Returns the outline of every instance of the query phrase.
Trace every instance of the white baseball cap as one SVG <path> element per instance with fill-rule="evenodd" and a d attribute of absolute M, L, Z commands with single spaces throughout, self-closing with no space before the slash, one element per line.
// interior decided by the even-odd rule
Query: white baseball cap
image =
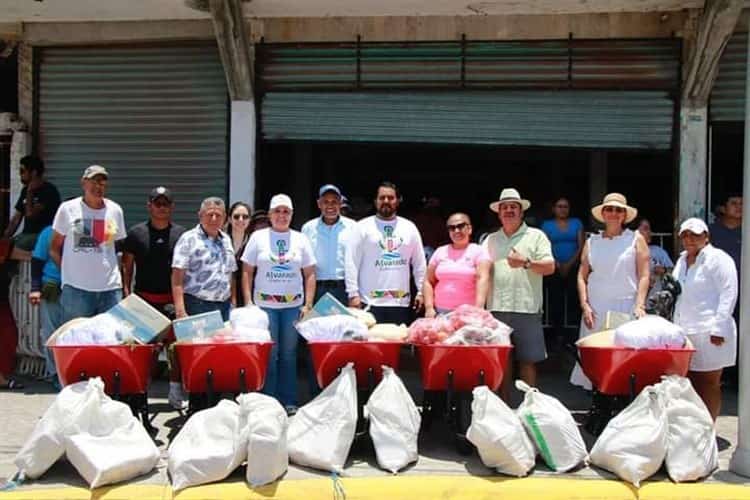
<path fill-rule="evenodd" d="M 276 194 L 271 198 L 269 206 L 269 211 L 271 211 L 278 207 L 282 206 L 286 207 L 293 211 L 293 206 L 291 198 L 285 194 Z"/>
<path fill-rule="evenodd" d="M 693 217 L 685 220 L 680 226 L 678 234 L 680 237 L 684 231 L 689 231 L 697 235 L 710 232 L 705 222 L 698 218 Z"/>

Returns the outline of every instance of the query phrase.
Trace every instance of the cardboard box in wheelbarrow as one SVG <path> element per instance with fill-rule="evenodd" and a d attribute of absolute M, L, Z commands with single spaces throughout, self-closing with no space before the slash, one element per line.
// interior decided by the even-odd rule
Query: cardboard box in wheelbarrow
<path fill-rule="evenodd" d="M 146 392 L 150 381 L 150 374 L 159 345 L 154 342 L 172 325 L 169 319 L 136 295 L 130 295 L 103 314 L 95 317 L 91 330 L 96 330 L 96 326 L 107 324 L 111 321 L 121 326 L 127 333 L 125 341 L 101 343 L 94 338 L 90 342 L 85 335 L 77 336 L 75 341 L 63 340 L 75 327 L 83 326 L 93 318 L 78 318 L 68 321 L 57 329 L 50 337 L 47 344 L 53 351 L 61 383 L 67 385 L 89 377 L 99 376 L 104 380 L 107 393 L 134 394 Z"/>

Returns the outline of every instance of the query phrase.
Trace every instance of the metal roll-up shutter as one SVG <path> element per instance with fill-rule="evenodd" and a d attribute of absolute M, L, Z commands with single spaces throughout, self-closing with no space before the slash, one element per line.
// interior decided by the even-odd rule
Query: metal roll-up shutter
<path fill-rule="evenodd" d="M 729 121 L 742 122 L 745 118 L 745 96 L 747 53 L 747 43 L 748 37 L 747 33 L 736 33 L 730 39 L 720 59 L 718 74 L 712 90 L 710 102 L 710 118 L 712 122 L 725 122 Z"/>
<path fill-rule="evenodd" d="M 56 185 L 64 198 L 81 194 L 80 177 L 84 168 L 93 163 L 107 167 L 111 177 L 107 196 L 122 205 L 128 226 L 147 218 L 145 203 L 150 189 L 159 184 L 172 189 L 176 199 L 175 221 L 193 226 L 200 201 L 207 196 L 227 197 L 228 98 L 222 65 L 216 48 L 210 45 L 185 46 L 136 47 L 46 48 L 42 50 L 39 81 L 39 128 L 42 154 L 48 169 L 48 179 Z"/>
<path fill-rule="evenodd" d="M 672 145 L 674 103 L 669 94 L 663 91 L 468 91 L 438 92 L 434 91 L 374 92 L 274 92 L 265 94 L 262 104 L 262 133 L 265 140 L 442 143 L 630 149 L 669 150 Z"/>

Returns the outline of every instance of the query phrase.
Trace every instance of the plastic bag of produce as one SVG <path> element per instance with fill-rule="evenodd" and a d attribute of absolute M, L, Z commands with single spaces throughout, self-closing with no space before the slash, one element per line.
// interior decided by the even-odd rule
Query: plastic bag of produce
<path fill-rule="evenodd" d="M 664 396 L 668 426 L 667 437 L 666 468 L 671 479 L 677 482 L 692 481 L 707 477 L 718 467 L 718 451 L 715 427 L 711 416 L 703 401 L 693 388 L 689 379 L 672 375 L 664 378 L 656 387 Z"/>
<path fill-rule="evenodd" d="M 362 340 L 368 339 L 368 330 L 364 323 L 352 316 L 348 315 L 331 315 L 311 318 L 297 323 L 296 327 L 299 332 L 308 342 L 323 341 Z"/>
<path fill-rule="evenodd" d="M 369 329 L 367 335 L 368 340 L 379 341 L 402 341 L 406 339 L 408 335 L 408 329 L 404 324 L 398 325 L 391 323 L 378 323 Z"/>
<path fill-rule="evenodd" d="M 290 460 L 300 465 L 333 472 L 341 473 L 349 453 L 354 438 L 357 419 L 357 393 L 356 378 L 353 363 L 349 363 L 342 370 L 339 376 L 330 384 L 313 400 L 299 409 L 289 422 L 288 435 L 288 447 Z"/>
<path fill-rule="evenodd" d="M 652 386 L 647 386 L 632 403 L 610 421 L 593 446 L 590 456 L 591 463 L 608 470 L 637 487 L 641 482 L 655 473 L 661 466 L 666 454 L 667 446 L 667 419 L 662 395 Z"/>
<path fill-rule="evenodd" d="M 240 425 L 240 407 L 236 402 L 222 399 L 215 407 L 200 411 L 190 417 L 169 447 L 168 468 L 172 481 L 172 485 L 175 491 L 188 487 L 221 480 L 231 474 L 247 457 L 247 437 Z"/>
<path fill-rule="evenodd" d="M 240 420 L 247 429 L 242 433 L 247 435 L 247 462 L 246 479 L 251 486 L 255 487 L 270 483 L 278 479 L 287 471 L 289 459 L 287 447 L 287 433 L 288 423 L 286 411 L 275 398 L 258 393 L 241 394 L 237 399 L 240 405 Z"/>
<path fill-rule="evenodd" d="M 614 334 L 614 345 L 619 346 L 630 347 L 638 349 L 645 349 L 682 348 L 686 342 L 686 337 L 682 328 L 660 316 L 652 315 L 647 315 L 639 319 L 628 322 L 617 327 Z"/>
<path fill-rule="evenodd" d="M 447 339 L 454 330 L 449 320 L 441 316 L 434 318 L 420 318 L 414 321 L 408 328 L 408 342 L 418 344 L 431 344 L 440 343 Z"/>
<path fill-rule="evenodd" d="M 381 381 L 372 393 L 364 409 L 364 416 L 370 420 L 369 431 L 375 450 L 378 463 L 380 467 L 395 473 L 418 459 L 417 442 L 421 421 L 421 417 L 415 404 L 401 380 L 390 367 L 382 366 L 383 376 Z"/>
<path fill-rule="evenodd" d="M 469 441 L 476 446 L 481 460 L 488 467 L 494 468 L 501 473 L 522 478 L 534 467 L 536 454 L 532 443 L 527 435 L 517 414 L 512 410 L 495 394 L 486 386 L 480 386 L 473 389 L 472 418 L 466 436 Z"/>
<path fill-rule="evenodd" d="M 587 458 L 586 447 L 577 425 L 568 409 L 554 397 L 544 394 L 520 380 L 515 381 L 516 388 L 525 393 L 524 399 L 517 410 L 524 427 L 549 468 L 556 472 L 566 472 L 582 464 Z"/>

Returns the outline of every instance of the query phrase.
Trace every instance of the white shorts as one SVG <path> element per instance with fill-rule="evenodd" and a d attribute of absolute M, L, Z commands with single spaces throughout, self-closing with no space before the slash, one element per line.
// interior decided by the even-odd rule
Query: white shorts
<path fill-rule="evenodd" d="M 706 334 L 695 334 L 687 335 L 696 350 L 691 359 L 689 371 L 697 371 L 701 372 L 717 370 L 734 365 L 736 361 L 736 335 L 730 335 L 726 337 L 724 343 L 719 346 L 715 345 L 710 342 L 710 336 L 707 332 Z"/>

